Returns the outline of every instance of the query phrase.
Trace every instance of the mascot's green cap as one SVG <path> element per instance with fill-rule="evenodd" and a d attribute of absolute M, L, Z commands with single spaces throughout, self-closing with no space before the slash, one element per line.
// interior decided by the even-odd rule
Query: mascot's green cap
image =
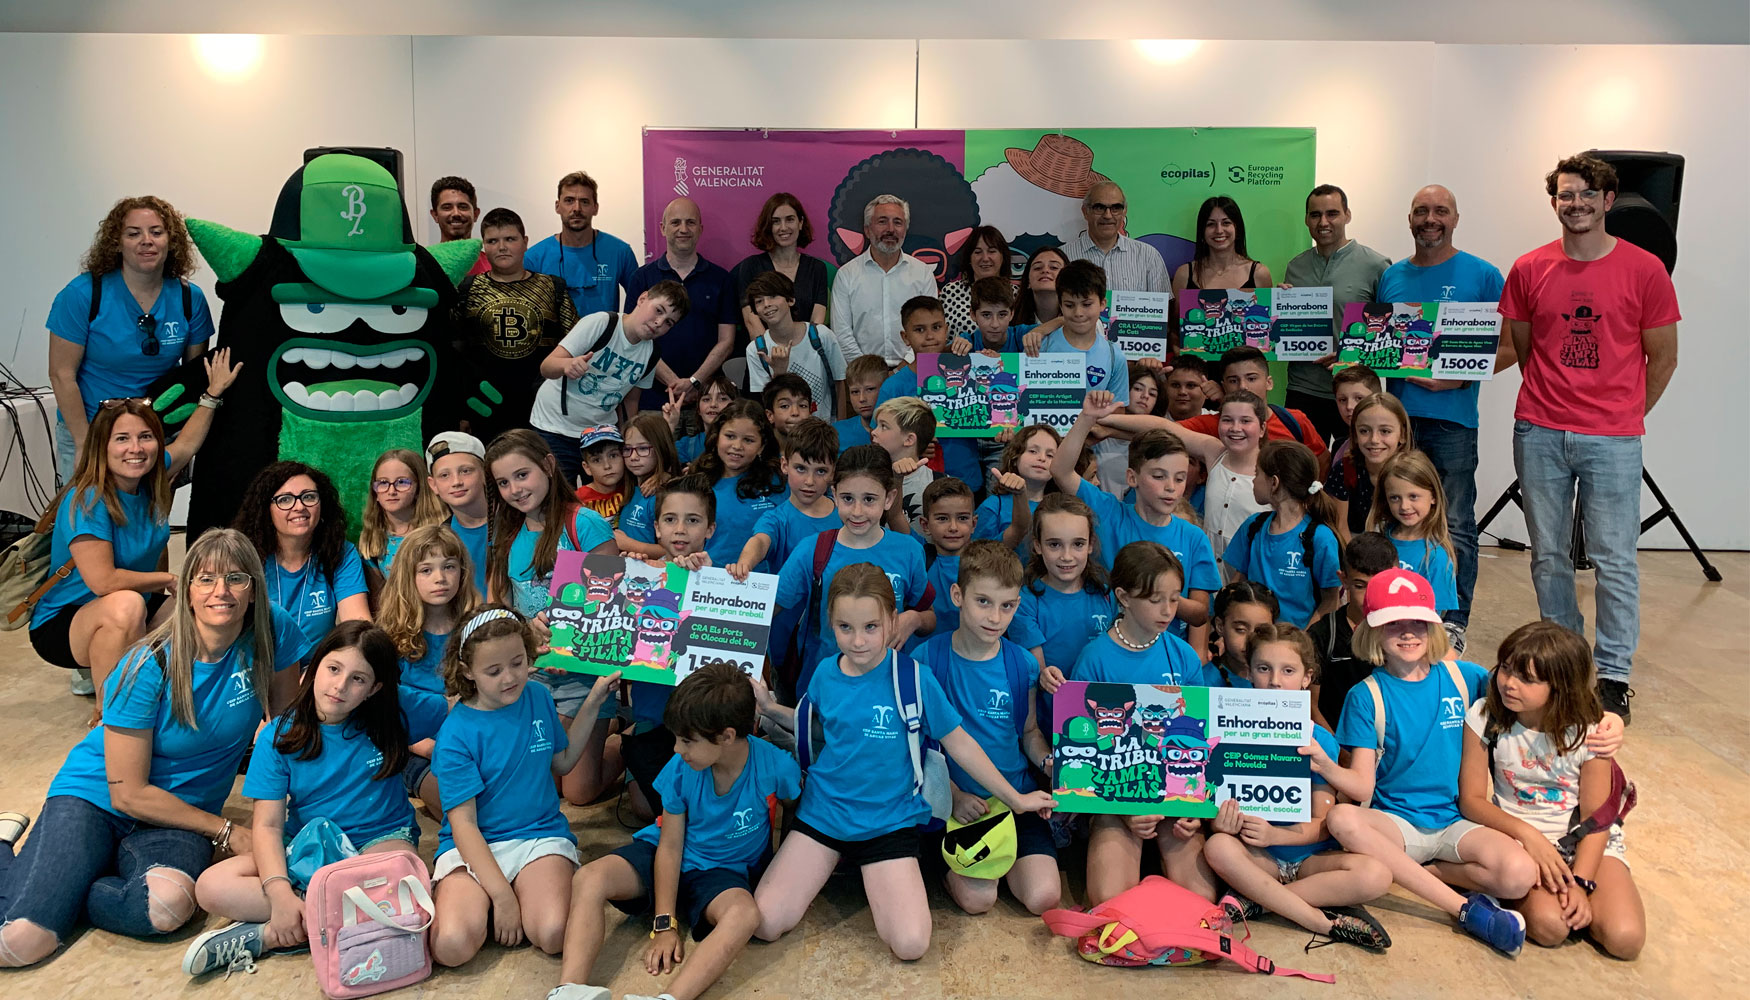
<path fill-rule="evenodd" d="M 1000 799 L 992 796 L 987 802 L 987 813 L 971 823 L 962 825 L 951 817 L 947 820 L 942 849 L 944 860 L 952 871 L 969 878 L 984 879 L 999 879 L 1011 870 L 1016 860 L 1017 846 L 1014 816 Z"/>
<path fill-rule="evenodd" d="M 298 233 L 275 233 L 313 283 L 328 291 L 351 300 L 376 300 L 408 288 L 413 282 L 416 266 L 415 247 L 406 241 L 406 219 L 400 192 L 392 175 L 380 165 L 361 156 L 333 152 L 313 159 L 302 168 L 298 201 Z"/>

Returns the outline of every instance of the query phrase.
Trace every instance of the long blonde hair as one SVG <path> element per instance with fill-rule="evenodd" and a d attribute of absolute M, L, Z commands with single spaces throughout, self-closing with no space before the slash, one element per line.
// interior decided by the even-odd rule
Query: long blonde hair
<path fill-rule="evenodd" d="M 212 528 L 203 533 L 188 549 L 177 582 L 171 618 L 140 641 L 135 648 L 144 651 L 119 680 L 114 690 L 117 697 L 135 681 L 148 659 L 156 659 L 164 673 L 174 720 L 194 731 L 200 727 L 194 708 L 192 672 L 200 641 L 191 605 L 190 584 L 202 572 L 225 573 L 239 570 L 251 576 L 251 591 L 240 634 L 233 644 L 250 669 L 253 691 L 265 718 L 269 709 L 269 690 L 275 667 L 275 644 L 271 604 L 260 558 L 247 536 L 232 528 Z"/>
<path fill-rule="evenodd" d="M 406 536 L 393 563 L 382 595 L 376 623 L 393 641 L 400 656 L 409 660 L 419 660 L 427 654 L 424 632 L 425 606 L 417 590 L 418 564 L 432 553 L 458 560 L 460 582 L 448 605 L 453 627 L 458 628 L 483 600 L 474 583 L 473 569 L 467 549 L 457 534 L 444 523 L 419 526 Z"/>
<path fill-rule="evenodd" d="M 373 485 L 378 470 L 388 461 L 399 461 L 409 468 L 416 493 L 412 521 L 414 529 L 441 522 L 448 518 L 448 510 L 427 483 L 428 469 L 422 457 L 416 452 L 402 448 L 393 448 L 382 453 L 373 465 L 370 478 L 367 482 L 361 529 L 357 547 L 361 557 L 367 559 L 380 558 L 386 554 L 389 534 L 388 516 L 377 501 Z"/>
<path fill-rule="evenodd" d="M 1367 522 L 1367 529 L 1393 537 L 1398 524 L 1389 509 L 1385 484 L 1388 477 L 1397 478 L 1429 492 L 1433 500 L 1433 508 L 1422 527 L 1423 538 L 1445 550 L 1450 564 L 1457 565 L 1446 515 L 1446 498 L 1438 472 L 1429 458 L 1421 450 L 1409 449 L 1392 456 L 1382 465 Z M 1429 572 L 1426 552 L 1423 565 L 1412 569 L 1426 577 Z"/>

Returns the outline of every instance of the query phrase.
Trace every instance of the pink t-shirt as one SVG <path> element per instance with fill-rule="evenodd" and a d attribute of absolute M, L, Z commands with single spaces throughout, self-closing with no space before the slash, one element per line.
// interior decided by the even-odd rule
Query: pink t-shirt
<path fill-rule="evenodd" d="M 1679 322 L 1680 316 L 1673 285 L 1660 260 L 1652 254 L 1620 238 L 1612 252 L 1593 262 L 1574 261 L 1566 256 L 1559 239 L 1519 257 L 1507 277 L 1499 308 L 1505 319 L 1532 323 L 1529 356 L 1520 359 L 1523 375 L 1515 417 L 1548 428 L 1602 436 L 1638 436 L 1644 433 L 1646 366 L 1641 332 Z"/>

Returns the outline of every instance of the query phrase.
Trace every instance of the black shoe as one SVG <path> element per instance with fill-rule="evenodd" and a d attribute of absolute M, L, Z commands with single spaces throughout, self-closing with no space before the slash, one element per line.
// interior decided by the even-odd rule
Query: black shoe
<path fill-rule="evenodd" d="M 1230 924 L 1237 925 L 1258 917 L 1265 911 L 1262 905 L 1240 894 L 1231 892 L 1222 899 L 1222 906 Z"/>
<path fill-rule="evenodd" d="M 1597 684 L 1597 689 L 1605 711 L 1615 713 L 1621 717 L 1625 728 L 1630 724 L 1631 718 L 1630 700 L 1636 696 L 1634 690 L 1625 682 L 1608 679 L 1600 679 Z"/>
<path fill-rule="evenodd" d="M 1334 921 L 1329 936 L 1334 940 L 1349 943 L 1373 950 L 1382 951 L 1390 947 L 1391 941 L 1389 934 L 1371 913 L 1362 906 L 1345 906 L 1326 909 L 1322 911 Z"/>

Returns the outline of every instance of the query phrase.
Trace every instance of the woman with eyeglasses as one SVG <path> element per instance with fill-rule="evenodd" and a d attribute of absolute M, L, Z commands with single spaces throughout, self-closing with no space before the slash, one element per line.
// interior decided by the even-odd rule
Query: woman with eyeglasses
<path fill-rule="evenodd" d="M 249 825 L 236 826 L 220 814 L 241 762 L 261 722 L 289 706 L 298 688 L 298 666 L 313 645 L 286 612 L 271 605 L 261 562 L 248 539 L 236 530 L 212 528 L 190 545 L 181 571 L 172 581 L 174 612 L 130 652 L 103 689 L 104 724 L 75 745 L 52 782 L 30 839 L 16 851 L 26 818 L 13 812 L 0 819 L 0 966 L 29 966 L 50 957 L 83 918 L 103 930 L 140 939 L 167 935 L 187 923 L 197 912 L 195 882 L 217 854 L 248 854 L 252 848 Z"/>
<path fill-rule="evenodd" d="M 85 431 L 101 400 L 140 397 L 149 385 L 185 359 L 198 356 L 215 331 L 203 290 L 187 281 L 198 265 L 181 215 L 167 202 L 151 195 L 118 200 L 101 223 L 77 276 L 56 295 L 49 316 L 49 374 L 59 412 L 56 435 L 58 477 L 64 482 L 72 476 L 85 440 Z"/>
<path fill-rule="evenodd" d="M 364 563 L 372 607 L 389 573 L 393 558 L 403 538 L 416 528 L 442 522 L 448 515 L 448 510 L 428 485 L 427 465 L 418 453 L 408 449 L 395 448 L 382 453 L 375 463 L 368 486 L 357 549 Z"/>
<path fill-rule="evenodd" d="M 314 646 L 340 621 L 369 619 L 370 615 L 367 584 L 360 552 L 347 538 L 347 517 L 331 479 L 320 470 L 300 462 L 280 461 L 267 466 L 250 482 L 232 526 L 251 541 L 263 565 L 268 600 L 290 614 Z"/>
<path fill-rule="evenodd" d="M 161 419 L 145 400 L 124 398 L 101 401 L 87 426 L 79 460 L 56 503 L 50 555 L 51 572 L 62 575 L 33 606 L 29 637 L 40 658 L 72 672 L 72 691 L 85 696 L 99 690 L 123 654 L 156 621 L 174 577 L 158 570 L 168 542 L 173 478 L 201 448 L 222 397 L 242 367 L 230 365 L 228 349 L 220 349 L 205 362 L 209 385 L 176 441 L 166 444 Z"/>

